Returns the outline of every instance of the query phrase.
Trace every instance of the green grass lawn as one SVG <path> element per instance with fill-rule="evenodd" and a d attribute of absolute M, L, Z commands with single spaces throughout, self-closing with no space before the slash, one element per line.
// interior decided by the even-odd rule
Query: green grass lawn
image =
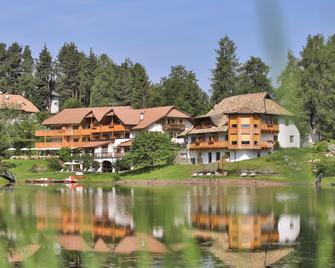
<path fill-rule="evenodd" d="M 113 178 L 128 179 L 176 179 L 178 180 L 191 178 L 194 172 L 204 169 L 215 170 L 218 166 L 228 172 L 228 176 L 223 178 L 240 178 L 240 174 L 242 170 L 253 171 L 257 173 L 255 179 L 264 179 L 278 181 L 303 182 L 312 182 L 314 177 L 311 171 L 311 166 L 307 161 L 310 157 L 310 151 L 303 149 L 284 149 L 259 158 L 232 163 L 225 163 L 223 164 L 213 163 L 209 165 L 168 165 L 159 167 L 136 169 L 118 176 L 110 173 L 86 174 L 86 179 L 82 182 L 112 182 Z M 27 178 L 37 178 L 46 177 L 58 179 L 64 178 L 72 173 L 62 173 L 48 169 L 46 160 L 6 160 L 6 162 L 15 164 L 15 166 L 9 170 L 17 177 L 18 181 L 22 181 Z M 45 171 L 35 173 L 31 171 L 33 165 L 46 167 Z M 333 178 L 328 181 L 335 181 Z M 220 178 L 214 176 L 211 178 Z"/>
<path fill-rule="evenodd" d="M 70 175 L 73 175 L 73 173 L 62 173 L 58 171 L 54 171 L 47 168 L 47 160 L 6 160 L 7 163 L 13 164 L 16 166 L 9 169 L 17 178 L 18 182 L 22 182 L 26 179 L 39 178 L 46 178 L 63 179 Z M 85 174 L 86 178 L 83 182 L 104 182 L 108 180 L 112 182 L 113 174 L 109 173 L 101 173 L 99 174 Z M 31 172 L 31 168 L 35 165 L 46 168 L 46 171 L 40 172 Z"/>

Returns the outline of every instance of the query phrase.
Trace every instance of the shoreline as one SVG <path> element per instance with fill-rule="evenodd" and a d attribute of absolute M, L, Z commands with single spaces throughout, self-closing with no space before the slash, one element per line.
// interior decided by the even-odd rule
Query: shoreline
<path fill-rule="evenodd" d="M 121 179 L 114 184 L 126 186 L 126 185 L 135 186 L 152 186 L 185 185 L 226 185 L 247 186 L 251 186 L 272 187 L 283 186 L 296 185 L 300 185 L 300 184 L 292 182 L 279 182 L 270 180 L 244 179 L 197 179 L 191 178 L 193 179 L 176 180 L 178 179 Z M 310 185 L 307 183 L 301 183 L 301 185 Z"/>

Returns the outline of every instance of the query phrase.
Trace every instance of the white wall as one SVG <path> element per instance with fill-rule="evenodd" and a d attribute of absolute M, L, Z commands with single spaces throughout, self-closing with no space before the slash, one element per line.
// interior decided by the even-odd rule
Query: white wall
<path fill-rule="evenodd" d="M 58 98 L 52 98 L 50 108 L 50 113 L 53 114 L 58 113 L 59 111 L 59 102 Z"/>
<path fill-rule="evenodd" d="M 231 150 L 230 152 L 230 156 L 229 160 L 230 162 L 246 160 L 252 159 L 257 157 L 257 151 L 255 150 Z"/>
<path fill-rule="evenodd" d="M 155 123 L 153 124 L 148 127 L 148 131 L 151 132 L 163 132 L 162 125 L 162 124 Z"/>
<path fill-rule="evenodd" d="M 281 215 L 279 218 L 278 222 L 279 242 L 284 243 L 294 242 L 298 237 L 300 232 L 300 216 L 298 215 Z"/>
<path fill-rule="evenodd" d="M 294 124 L 292 120 L 287 121 L 289 122 L 288 126 L 286 126 L 285 122 L 285 118 L 279 118 L 279 130 L 278 139 L 280 146 L 284 148 L 288 148 L 293 147 L 300 148 L 300 135 L 299 131 L 295 125 Z M 294 140 L 291 144 L 290 140 L 290 136 L 294 136 Z"/>

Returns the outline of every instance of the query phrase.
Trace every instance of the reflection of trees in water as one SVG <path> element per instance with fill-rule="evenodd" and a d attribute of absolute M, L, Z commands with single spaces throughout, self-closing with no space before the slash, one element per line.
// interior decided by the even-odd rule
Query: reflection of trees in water
<path fill-rule="evenodd" d="M 64 188 L 52 188 L 48 190 L 33 187 L 28 191 L 17 190 L 10 193 L 5 192 L 0 194 L 0 252 L 18 254 L 14 249 L 22 249 L 26 246 L 38 244 L 42 246 L 34 254 L 35 261 L 39 263 L 50 258 L 55 267 L 61 262 L 66 264 L 73 263 L 85 264 L 96 259 L 97 265 L 121 262 L 125 254 L 129 262 L 123 265 L 131 265 L 138 261 L 148 263 L 156 262 L 163 263 L 198 264 L 204 257 L 202 250 L 207 249 L 206 258 L 212 258 L 208 251 L 227 263 L 234 260 L 265 258 L 265 255 L 242 254 L 241 250 L 255 249 L 259 252 L 266 252 L 270 257 L 270 249 L 280 249 L 279 245 L 283 243 L 298 242 L 295 251 L 277 251 L 277 256 L 288 252 L 302 264 L 311 263 L 310 267 L 318 267 L 333 260 L 332 248 L 334 239 L 331 235 L 335 221 L 334 196 L 331 191 L 314 192 L 310 190 L 296 188 L 288 189 L 275 188 L 271 189 L 264 188 L 206 187 L 197 186 L 184 188 L 136 188 L 132 191 L 126 188 L 114 188 L 106 189 L 92 188 L 71 190 Z M 115 253 L 116 248 L 129 250 L 134 253 Z M 198 242 L 210 241 L 199 247 Z M 164 249 L 165 253 L 158 254 L 159 249 Z M 140 254 L 144 249 L 147 254 Z"/>

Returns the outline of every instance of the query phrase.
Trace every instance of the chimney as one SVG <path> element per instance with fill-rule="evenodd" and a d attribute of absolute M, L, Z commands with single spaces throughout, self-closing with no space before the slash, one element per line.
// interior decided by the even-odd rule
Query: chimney
<path fill-rule="evenodd" d="M 140 121 L 143 121 L 144 117 L 144 112 L 141 112 L 140 115 Z"/>

